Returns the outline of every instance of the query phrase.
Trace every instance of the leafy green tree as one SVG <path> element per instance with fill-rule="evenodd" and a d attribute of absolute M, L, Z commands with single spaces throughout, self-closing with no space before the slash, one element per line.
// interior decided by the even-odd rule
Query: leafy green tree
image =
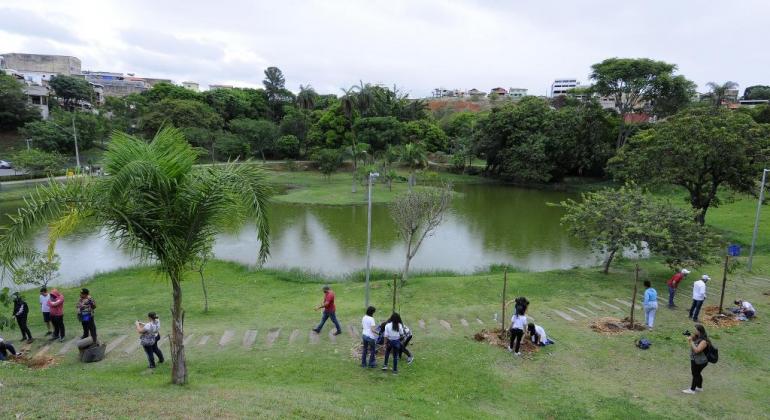
<path fill-rule="evenodd" d="M 549 122 L 545 129 L 548 140 L 548 158 L 556 164 L 550 170 L 551 180 L 561 180 L 566 174 L 603 176 L 608 159 L 614 155 L 615 134 L 619 120 L 614 113 L 605 111 L 596 101 L 592 100 L 568 105 L 550 113 Z"/>
<path fill-rule="evenodd" d="M 185 137 L 190 144 L 201 149 L 204 152 L 209 155 L 212 161 L 216 161 L 217 154 L 215 148 L 216 141 L 218 137 L 219 133 L 205 128 L 193 127 L 186 127 L 181 129 Z"/>
<path fill-rule="evenodd" d="M 294 94 L 285 88 L 285 79 L 281 70 L 276 67 L 269 67 L 264 71 L 265 77 L 263 82 L 269 107 L 273 121 L 277 123 L 281 120 L 284 114 L 284 106 L 294 103 L 295 99 Z"/>
<path fill-rule="evenodd" d="M 203 94 L 168 82 L 156 83 L 151 89 L 145 91 L 140 94 L 147 102 L 149 104 L 155 104 L 165 100 L 180 100 L 203 101 L 204 99 Z"/>
<path fill-rule="evenodd" d="M 751 114 L 752 118 L 758 123 L 763 124 L 770 124 L 770 105 L 765 105 L 755 108 Z"/>
<path fill-rule="evenodd" d="M 754 85 L 747 87 L 744 91 L 744 99 L 751 100 L 770 100 L 770 86 L 762 85 Z"/>
<path fill-rule="evenodd" d="M 651 109 L 653 114 L 659 118 L 664 118 L 674 114 L 683 109 L 691 103 L 696 94 L 696 84 L 681 75 L 661 77 L 657 82 L 658 86 L 658 93 L 651 101 Z"/>
<path fill-rule="evenodd" d="M 358 140 L 361 143 L 367 144 L 372 153 L 385 150 L 388 145 L 395 146 L 400 145 L 404 139 L 404 124 L 394 117 L 390 116 L 386 117 L 366 117 L 357 119 L 354 125 L 353 129 Z"/>
<path fill-rule="evenodd" d="M 228 125 L 230 131 L 239 136 L 243 142 L 249 143 L 252 151 L 261 155 L 263 161 L 266 161 L 266 157 L 265 152 L 273 150 L 276 141 L 278 137 L 278 129 L 276 125 L 270 121 L 266 120 L 256 120 L 244 118 L 239 118 L 231 121 Z"/>
<path fill-rule="evenodd" d="M 709 86 L 710 91 L 708 95 L 713 107 L 717 108 L 723 105 L 727 99 L 727 92 L 730 90 L 737 89 L 739 85 L 736 82 L 728 81 L 721 84 L 713 82 L 707 83 L 708 88 Z"/>
<path fill-rule="evenodd" d="M 250 143 L 246 141 L 240 136 L 227 131 L 221 130 L 214 133 L 214 143 L 213 145 L 216 155 L 219 159 L 230 160 L 244 160 L 249 158 L 252 154 Z"/>
<path fill-rule="evenodd" d="M 122 97 L 109 96 L 105 98 L 105 102 L 102 109 L 108 117 L 111 125 L 112 129 L 126 132 L 131 134 L 136 132 L 140 123 L 140 118 L 146 114 L 148 107 L 148 100 L 140 94 L 135 93 Z"/>
<path fill-rule="evenodd" d="M 51 152 L 74 153 L 74 141 L 71 131 L 67 131 L 54 125 L 49 121 L 36 121 L 27 123 L 20 129 L 20 133 L 26 138 L 32 139 L 34 145 L 42 150 Z"/>
<path fill-rule="evenodd" d="M 217 130 L 223 127 L 223 120 L 211 107 L 204 103 L 196 100 L 178 99 L 164 99 L 159 102 L 154 104 L 149 107 L 149 111 L 141 121 L 141 126 L 146 135 L 151 135 L 156 132 L 164 125 L 172 125 L 179 128 L 196 127 L 212 130 Z"/>
<path fill-rule="evenodd" d="M 23 90 L 23 85 L 17 81 L 13 76 L 6 75 L 0 71 L 0 131 L 15 129 L 22 126 L 26 123 L 40 119 L 40 112 L 29 104 L 27 97 Z"/>
<path fill-rule="evenodd" d="M 51 78 L 49 85 L 54 91 L 56 96 L 61 99 L 63 107 L 69 111 L 74 111 L 78 106 L 80 102 L 85 102 L 94 103 L 95 92 L 89 82 L 84 79 L 72 76 L 58 75 Z"/>
<path fill-rule="evenodd" d="M 316 151 L 313 155 L 313 159 L 317 166 L 319 171 L 329 179 L 332 174 L 337 171 L 342 163 L 342 156 L 338 150 L 336 149 L 323 148 Z"/>
<path fill-rule="evenodd" d="M 296 103 L 297 107 L 301 110 L 310 111 L 314 109 L 319 100 L 319 96 L 313 88 L 309 85 L 306 86 L 300 85 L 300 91 L 296 98 Z"/>
<path fill-rule="evenodd" d="M 263 263 L 269 254 L 269 227 L 266 210 L 271 191 L 265 173 L 254 165 L 223 165 L 195 168 L 194 164 L 198 154 L 187 142 L 179 130 L 167 126 L 157 133 L 151 142 L 121 133 L 114 133 L 104 157 L 106 172 L 112 176 L 96 178 L 77 177 L 64 184 L 53 182 L 37 189 L 26 201 L 25 205 L 9 223 L 0 229 L 0 260 L 5 266 L 14 267 L 19 257 L 30 254 L 29 239 L 40 226 L 50 225 L 51 248 L 59 238 L 86 224 L 103 229 L 121 247 L 157 263 L 158 270 L 167 276 L 170 281 L 173 296 L 171 328 L 172 383 L 179 384 L 187 383 L 184 338 L 184 315 L 181 283 L 183 274 L 202 252 L 210 248 L 217 234 L 234 229 L 250 220 L 255 222 L 259 241 L 258 262 Z"/>
<path fill-rule="evenodd" d="M 310 130 L 311 124 L 311 120 L 310 113 L 301 109 L 289 108 L 281 121 L 279 128 L 280 135 L 291 135 L 297 138 L 300 143 L 300 150 L 305 149 L 307 144 L 308 131 Z"/>
<path fill-rule="evenodd" d="M 277 139 L 276 145 L 276 150 L 281 157 L 293 159 L 297 158 L 299 154 L 300 150 L 300 141 L 296 136 L 292 135 L 285 135 Z"/>
<path fill-rule="evenodd" d="M 416 170 L 426 167 L 428 162 L 427 153 L 423 145 L 415 143 L 406 143 L 399 150 L 399 154 L 400 160 L 408 166 L 410 170 L 410 174 L 408 183 L 410 191 L 416 184 Z"/>
<path fill-rule="evenodd" d="M 51 175 L 63 169 L 65 160 L 62 156 L 55 152 L 47 152 L 34 148 L 27 150 L 22 150 L 12 155 L 11 159 L 17 169 L 30 174 L 37 175 L 43 174 L 46 175 Z"/>
<path fill-rule="evenodd" d="M 768 156 L 768 143 L 770 139 L 770 129 L 766 126 L 757 124 L 747 115 L 722 109 L 689 109 L 634 135 L 610 162 L 611 171 L 619 178 L 631 180 L 641 183 L 671 184 L 683 187 L 688 191 L 690 204 L 697 211 L 696 220 L 701 226 L 705 221 L 706 212 L 709 208 L 718 206 L 720 202 L 717 193 L 720 187 L 729 187 L 735 190 L 749 192 L 753 191 L 756 178 Z"/>
<path fill-rule="evenodd" d="M 24 136 L 32 139 L 35 147 L 51 152 L 57 152 L 69 155 L 74 154 L 74 136 L 72 128 L 74 123 L 78 141 L 78 147 L 80 151 L 90 149 L 97 142 L 103 142 L 109 130 L 108 122 L 104 117 L 87 112 L 63 112 L 59 111 L 53 113 L 50 119 L 46 121 L 37 121 L 26 124 L 20 131 Z"/>
<path fill-rule="evenodd" d="M 14 283 L 21 285 L 31 285 L 39 287 L 48 287 L 49 283 L 57 277 L 60 266 L 60 259 L 58 255 L 54 254 L 48 255 L 35 255 L 25 261 L 13 271 Z"/>
<path fill-rule="evenodd" d="M 635 59 L 627 58 L 610 58 L 592 66 L 592 72 L 590 76 L 594 83 L 593 90 L 603 96 L 612 97 L 615 101 L 615 106 L 621 117 L 621 123 L 618 135 L 616 148 L 620 148 L 624 143 L 628 135 L 625 125 L 625 115 L 642 109 L 646 102 L 654 102 L 661 95 L 661 86 L 672 81 L 676 77 L 672 75 L 676 69 L 676 65 L 644 58 Z"/>
<path fill-rule="evenodd" d="M 244 95 L 237 89 L 216 89 L 203 92 L 203 101 L 211 107 L 222 118 L 225 123 L 235 118 L 249 116 L 250 112 L 250 105 L 248 97 Z"/>
<path fill-rule="evenodd" d="M 308 144 L 313 147 L 324 148 L 340 148 L 345 144 L 352 143 L 349 139 L 352 135 L 351 128 L 348 120 L 345 116 L 342 110 L 343 106 L 341 102 L 334 104 L 328 109 L 323 112 L 318 120 L 312 124 L 308 133 Z"/>
<path fill-rule="evenodd" d="M 448 137 L 440 127 L 432 121 L 427 119 L 422 119 L 409 122 L 405 124 L 405 136 L 407 142 L 422 144 L 428 152 L 435 152 L 442 151 L 444 152 L 448 150 Z"/>

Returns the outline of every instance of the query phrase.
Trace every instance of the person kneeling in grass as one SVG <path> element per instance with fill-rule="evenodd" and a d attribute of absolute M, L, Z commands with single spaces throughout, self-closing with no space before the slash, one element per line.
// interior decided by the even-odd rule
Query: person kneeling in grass
<path fill-rule="evenodd" d="M 545 346 L 550 344 L 554 344 L 554 342 L 548 338 L 545 331 L 543 327 L 530 322 L 528 325 L 528 333 L 533 344 L 540 346 Z"/>
<path fill-rule="evenodd" d="M 9 355 L 14 356 L 21 356 L 21 354 L 17 352 L 12 344 L 4 341 L 3 337 L 0 337 L 0 361 L 6 360 Z"/>
<path fill-rule="evenodd" d="M 736 307 L 733 311 L 733 313 L 744 315 L 747 319 L 751 319 L 757 314 L 753 306 L 750 302 L 743 300 L 735 300 L 734 303 Z"/>

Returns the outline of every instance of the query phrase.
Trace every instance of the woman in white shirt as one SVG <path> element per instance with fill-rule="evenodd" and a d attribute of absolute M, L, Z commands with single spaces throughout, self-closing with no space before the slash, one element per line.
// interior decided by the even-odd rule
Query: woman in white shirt
<path fill-rule="evenodd" d="M 376 367 L 376 363 L 375 359 L 376 355 L 376 338 L 377 340 L 376 322 L 373 316 L 376 310 L 374 306 L 369 306 L 366 311 L 366 315 L 362 319 L 362 341 L 363 347 L 362 352 L 361 365 L 362 369 L 367 367 L 366 361 L 368 352 L 370 354 L 368 366 L 372 368 Z"/>
<path fill-rule="evenodd" d="M 385 372 L 388 368 L 388 360 L 391 350 L 393 353 L 393 373 L 394 375 L 398 373 L 398 362 L 402 346 L 400 340 L 403 335 L 405 330 L 399 314 L 394 312 L 391 317 L 389 322 L 385 325 L 384 332 L 384 338 L 389 342 L 385 354 L 384 363 L 382 369 Z"/>
<path fill-rule="evenodd" d="M 517 356 L 521 356 L 520 349 L 520 345 L 524 334 L 524 330 L 527 324 L 527 318 L 522 311 L 521 315 L 517 312 L 511 319 L 510 342 L 508 349 L 509 351 L 513 351 Z M 513 346 L 515 341 L 515 347 Z"/>

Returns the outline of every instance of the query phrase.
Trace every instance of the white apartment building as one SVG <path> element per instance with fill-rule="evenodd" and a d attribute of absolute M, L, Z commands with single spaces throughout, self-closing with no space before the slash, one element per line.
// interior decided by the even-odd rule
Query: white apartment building
<path fill-rule="evenodd" d="M 187 89 L 190 90 L 197 92 L 199 91 L 200 87 L 199 88 L 199 83 L 192 81 L 182 81 L 182 86 Z"/>
<path fill-rule="evenodd" d="M 508 91 L 508 96 L 514 99 L 520 99 L 526 96 L 527 96 L 528 89 L 524 88 L 515 88 L 511 87 Z"/>
<path fill-rule="evenodd" d="M 569 90 L 580 86 L 580 82 L 576 79 L 566 78 L 561 79 L 557 79 L 552 83 L 551 88 L 551 97 L 562 95 L 566 95 Z"/>

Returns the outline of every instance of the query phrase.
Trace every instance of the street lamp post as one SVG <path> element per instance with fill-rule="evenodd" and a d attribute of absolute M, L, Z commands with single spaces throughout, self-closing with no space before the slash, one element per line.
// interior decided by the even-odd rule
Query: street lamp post
<path fill-rule="evenodd" d="M 75 147 L 76 164 L 77 168 L 80 168 L 79 147 L 78 149 L 77 133 L 75 123 L 74 113 L 72 116 L 72 133 L 74 141 Z M 52 121 L 50 121 L 53 125 L 66 132 L 69 134 L 69 131 L 63 127 L 57 124 Z"/>
<path fill-rule="evenodd" d="M 373 179 L 377 178 L 380 173 L 368 173 L 368 203 L 367 226 L 367 240 L 366 263 L 365 288 L 365 308 L 368 308 L 370 297 L 370 276 L 371 262 L 370 258 L 371 244 L 371 231 L 372 209 L 372 187 Z"/>
<path fill-rule="evenodd" d="M 750 273 L 752 269 L 753 254 L 754 254 L 756 240 L 758 235 L 758 228 L 761 208 L 764 197 L 764 192 L 767 174 L 770 170 L 766 169 L 763 169 L 760 191 L 754 225 L 752 241 L 749 254 L 747 265 L 747 269 Z"/>

